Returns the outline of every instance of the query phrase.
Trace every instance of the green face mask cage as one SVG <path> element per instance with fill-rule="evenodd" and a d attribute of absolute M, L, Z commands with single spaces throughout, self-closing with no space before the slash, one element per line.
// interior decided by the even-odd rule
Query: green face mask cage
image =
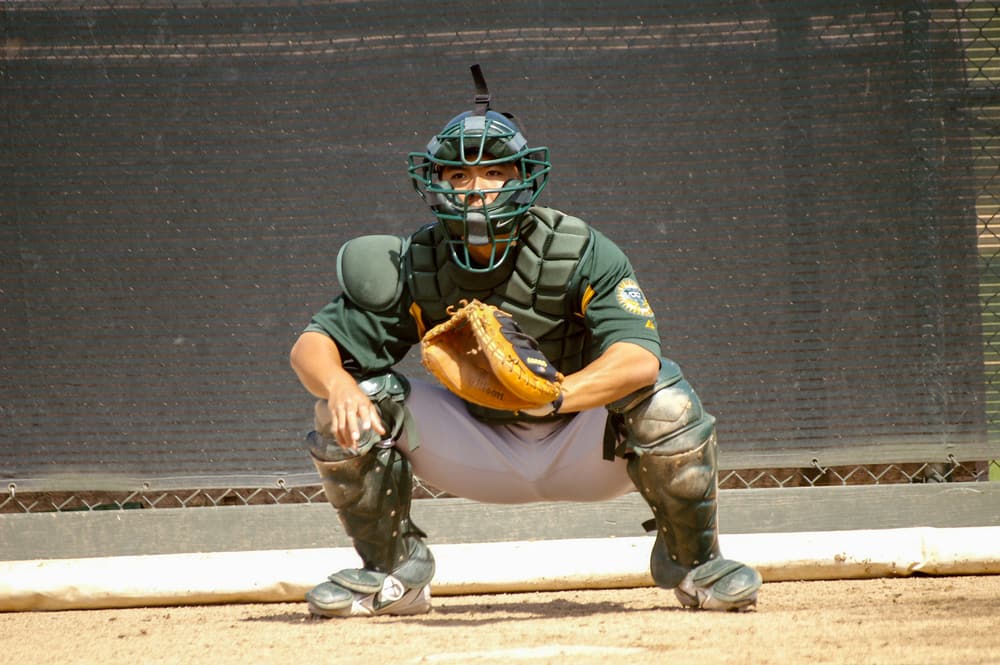
<path fill-rule="evenodd" d="M 489 272 L 504 262 L 518 239 L 521 222 L 546 185 L 551 168 L 546 147 L 530 149 L 513 117 L 489 109 L 489 94 L 478 66 L 473 66 L 473 75 L 477 86 L 476 109 L 453 118 L 430 142 L 424 152 L 410 152 L 408 173 L 418 194 L 426 201 L 448 235 L 452 260 L 463 269 L 473 272 Z M 488 166 L 496 164 L 514 164 L 518 175 L 498 188 L 482 190 L 456 190 L 438 177 L 444 167 Z M 471 258 L 470 247 L 489 247 L 489 259 L 481 265 Z M 496 193 L 496 199 L 484 206 L 485 196 Z"/>

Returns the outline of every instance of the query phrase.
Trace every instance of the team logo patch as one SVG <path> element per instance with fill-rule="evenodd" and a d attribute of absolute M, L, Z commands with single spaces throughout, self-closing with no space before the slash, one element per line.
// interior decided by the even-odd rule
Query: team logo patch
<path fill-rule="evenodd" d="M 640 287 L 636 281 L 632 279 L 625 279 L 620 282 L 616 288 L 616 297 L 619 304 L 624 310 L 636 316 L 653 317 L 653 311 Z"/>

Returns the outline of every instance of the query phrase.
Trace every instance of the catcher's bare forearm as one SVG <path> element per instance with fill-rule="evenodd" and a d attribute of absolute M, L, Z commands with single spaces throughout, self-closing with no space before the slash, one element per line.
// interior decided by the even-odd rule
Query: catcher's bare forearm
<path fill-rule="evenodd" d="M 356 380 L 344 370 L 342 360 L 336 343 L 323 333 L 305 332 L 299 337 L 290 354 L 290 363 L 303 386 L 315 396 L 327 402 L 331 420 L 331 431 L 340 445 L 351 448 L 359 439 L 362 431 L 373 429 L 380 434 L 386 434 L 376 407 L 358 386 Z"/>
<path fill-rule="evenodd" d="M 298 338 L 290 353 L 290 364 L 304 387 L 314 396 L 324 399 L 329 397 L 328 386 L 330 379 L 338 373 L 344 373 L 342 361 L 337 345 L 331 338 L 321 333 L 306 331 Z"/>
<path fill-rule="evenodd" d="M 655 354 L 640 346 L 626 342 L 613 343 L 599 358 L 581 370 L 566 376 L 562 385 L 564 399 L 559 412 L 571 413 L 604 406 L 655 382 L 659 369 L 659 360 Z"/>

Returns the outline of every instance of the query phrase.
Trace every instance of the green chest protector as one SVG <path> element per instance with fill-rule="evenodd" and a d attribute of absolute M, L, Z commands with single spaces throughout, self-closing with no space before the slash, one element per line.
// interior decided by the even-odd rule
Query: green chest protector
<path fill-rule="evenodd" d="M 548 208 L 534 207 L 520 237 L 516 257 L 489 273 L 469 273 L 450 261 L 446 239 L 437 224 L 424 227 L 412 236 L 403 263 L 403 269 L 410 293 L 419 310 L 423 325 L 428 328 L 448 319 L 447 308 L 464 300 L 478 299 L 510 312 L 526 332 L 537 340 L 543 353 L 565 374 L 576 371 L 584 365 L 584 350 L 588 337 L 582 319 L 580 266 L 592 246 L 590 229 L 583 221 Z"/>
<path fill-rule="evenodd" d="M 407 238 L 390 235 L 360 236 L 344 244 L 337 257 L 337 274 L 345 295 L 360 306 L 375 312 L 403 312 L 407 306 L 421 332 L 448 319 L 447 307 L 475 298 L 501 308 L 514 315 L 525 331 L 539 342 L 540 350 L 565 374 L 575 372 L 585 365 L 585 351 L 589 338 L 582 314 L 582 292 L 586 287 L 580 269 L 592 247 L 592 231 L 583 221 L 548 208 L 534 207 L 524 225 L 516 257 L 489 273 L 469 273 L 451 262 L 446 240 L 439 226 L 428 225 Z M 407 291 L 413 307 L 403 300 Z"/>

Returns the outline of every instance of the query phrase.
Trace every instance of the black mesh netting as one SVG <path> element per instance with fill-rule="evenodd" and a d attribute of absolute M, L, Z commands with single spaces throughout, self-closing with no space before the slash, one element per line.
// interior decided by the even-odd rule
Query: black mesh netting
<path fill-rule="evenodd" d="M 550 146 L 555 167 L 542 202 L 586 218 L 627 250 L 658 315 L 665 352 L 679 362 L 720 424 L 720 436 L 730 461 L 749 451 L 881 444 L 983 456 L 988 422 L 980 282 L 980 241 L 997 210 L 981 203 L 996 166 L 998 16 L 985 4 L 814 1 L 718 2 L 543 3 L 516 1 L 467 3 L 159 1 L 25 1 L 2 9 L 0 273 L 0 478 L 296 473 L 312 468 L 300 442 L 309 425 L 310 401 L 288 367 L 287 352 L 301 327 L 338 289 L 332 263 L 342 241 L 360 233 L 405 233 L 432 219 L 406 181 L 405 156 L 473 100 L 469 64 L 482 63 L 497 107 L 523 118 L 529 140 Z"/>

